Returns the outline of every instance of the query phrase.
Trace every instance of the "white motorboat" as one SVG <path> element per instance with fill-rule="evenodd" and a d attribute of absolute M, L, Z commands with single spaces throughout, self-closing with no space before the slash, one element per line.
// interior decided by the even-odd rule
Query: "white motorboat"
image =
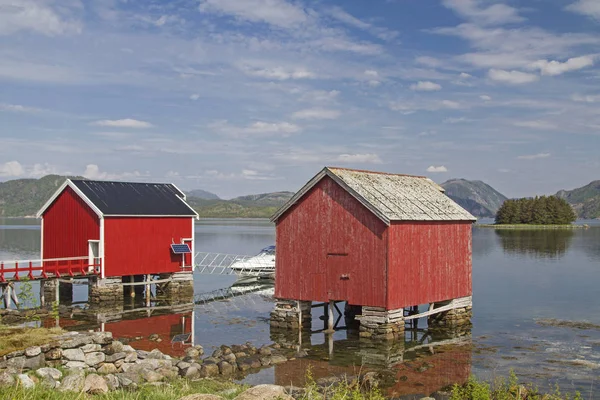
<path fill-rule="evenodd" d="M 263 248 L 256 256 L 241 257 L 231 264 L 230 269 L 234 271 L 237 275 L 260 278 L 273 278 L 275 270 L 275 246 L 273 245 Z"/>

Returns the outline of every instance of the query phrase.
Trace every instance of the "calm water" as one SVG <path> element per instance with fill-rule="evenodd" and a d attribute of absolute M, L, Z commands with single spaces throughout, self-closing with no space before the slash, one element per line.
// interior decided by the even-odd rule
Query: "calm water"
<path fill-rule="evenodd" d="M 558 383 L 563 391 L 580 390 L 585 398 L 600 398 L 600 329 L 579 329 L 538 325 L 535 320 L 553 318 L 563 320 L 586 321 L 600 326 L 600 221 L 585 221 L 591 228 L 568 231 L 501 231 L 475 227 L 473 233 L 473 291 L 474 310 L 472 340 L 456 345 L 410 350 L 419 341 L 429 342 L 422 331 L 407 335 L 407 343 L 392 348 L 368 347 L 347 331 L 339 331 L 334 334 L 333 353 L 329 355 L 329 346 L 324 335 L 318 332 L 303 340 L 309 356 L 248 376 L 245 380 L 252 383 L 264 382 L 297 383 L 310 362 L 317 377 L 348 372 L 365 364 L 391 370 L 395 381 L 388 390 L 388 395 L 428 394 L 450 383 L 466 379 L 472 373 L 486 379 L 507 375 L 511 367 L 525 382 L 533 382 L 541 388 L 548 388 Z M 113 315 L 93 315 L 77 310 L 59 323 L 69 329 L 111 329 L 117 336 L 134 339 L 133 347 L 157 346 L 145 340 L 150 333 L 162 335 L 161 350 L 176 354 L 182 350 L 170 344 L 170 336 L 193 328 L 195 342 L 209 349 L 224 344 L 237 344 L 249 341 L 257 345 L 272 342 L 267 319 L 273 305 L 269 290 L 177 311 L 157 311 L 150 316 L 144 311 Z M 211 220 L 198 223 L 196 227 L 196 250 L 250 255 L 274 242 L 274 227 L 266 221 Z M 39 226 L 36 220 L 0 219 L 0 260 L 39 258 Z M 230 286 L 236 279 L 230 276 L 195 275 L 195 294 L 207 293 Z M 74 301 L 85 301 L 87 294 L 85 286 L 75 287 Z M 319 314 L 315 310 L 313 327 L 320 326 Z"/>

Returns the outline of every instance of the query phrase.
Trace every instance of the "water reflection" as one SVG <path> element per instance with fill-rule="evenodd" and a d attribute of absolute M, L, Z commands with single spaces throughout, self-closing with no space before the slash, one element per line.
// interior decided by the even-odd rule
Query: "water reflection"
<path fill-rule="evenodd" d="M 550 229 L 540 230 L 498 229 L 494 231 L 499 238 L 505 253 L 516 255 L 526 255 L 538 258 L 560 258 L 566 253 L 570 246 L 575 232 L 571 229 Z"/>

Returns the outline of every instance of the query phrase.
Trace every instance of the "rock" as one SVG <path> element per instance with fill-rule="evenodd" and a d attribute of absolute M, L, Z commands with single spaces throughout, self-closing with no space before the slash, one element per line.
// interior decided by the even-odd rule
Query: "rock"
<path fill-rule="evenodd" d="M 189 366 L 191 367 L 184 369 L 186 370 L 180 370 L 180 376 L 181 376 L 188 379 L 195 379 L 201 376 L 201 368 L 198 368 L 194 366 Z"/>
<path fill-rule="evenodd" d="M 29 357 L 33 357 L 39 355 L 41 352 L 41 347 L 39 346 L 32 346 L 34 347 L 30 347 L 25 350 L 25 356 Z"/>
<path fill-rule="evenodd" d="M 106 356 L 105 361 L 108 362 L 113 363 L 119 360 L 124 359 L 128 356 L 127 355 L 125 352 L 117 352 L 119 353 L 115 353 Z M 136 354 L 134 353 L 130 353 L 134 355 Z"/>
<path fill-rule="evenodd" d="M 0 372 L 0 387 L 5 386 L 14 386 L 15 384 L 15 379 L 10 373 L 6 372 L 2 372 L 1 374 Z"/>
<path fill-rule="evenodd" d="M 217 364 L 218 366 L 219 372 L 221 375 L 228 376 L 232 375 L 234 372 L 234 366 L 229 363 L 225 361 L 222 361 Z"/>
<path fill-rule="evenodd" d="M 41 378 L 45 378 L 46 376 L 50 376 L 55 380 L 59 380 L 61 379 L 63 375 L 61 371 L 55 368 L 50 368 L 44 367 L 46 368 L 41 368 L 37 370 L 36 369 L 36 374 Z"/>
<path fill-rule="evenodd" d="M 108 386 L 104 378 L 96 374 L 91 374 L 87 376 L 86 375 L 84 383 L 83 391 L 90 394 L 103 394 L 108 392 L 109 390 Z"/>
<path fill-rule="evenodd" d="M 140 375 L 145 381 L 150 383 L 154 382 L 158 382 L 163 380 L 163 376 L 157 372 L 145 368 L 140 371 Z"/>
<path fill-rule="evenodd" d="M 229 353 L 229 354 L 222 356 L 222 358 L 223 360 L 228 362 L 232 364 L 236 362 L 237 358 L 234 353 Z"/>
<path fill-rule="evenodd" d="M 92 336 L 85 335 L 79 334 L 81 335 L 71 335 L 72 337 L 61 342 L 60 347 L 63 349 L 71 349 L 78 348 L 85 345 L 93 342 Z"/>
<path fill-rule="evenodd" d="M 24 374 L 18 374 L 16 377 L 17 382 L 18 386 L 20 386 L 26 389 L 30 389 L 35 387 L 35 383 L 34 382 L 28 375 Z"/>
<path fill-rule="evenodd" d="M 113 341 L 112 332 L 97 332 L 93 334 L 93 342 L 102 345 L 109 344 Z"/>
<path fill-rule="evenodd" d="M 136 350 L 136 352 L 138 359 L 145 359 L 149 353 L 149 352 L 142 350 Z"/>
<path fill-rule="evenodd" d="M 229 347 L 224 345 L 220 347 L 222 348 L 221 349 L 223 353 L 223 355 L 227 355 L 232 353 L 232 349 Z"/>
<path fill-rule="evenodd" d="M 133 346 L 128 345 L 124 345 L 122 351 L 128 353 L 137 351 L 132 347 Z"/>
<path fill-rule="evenodd" d="M 76 349 L 67 349 L 63 350 L 63 358 L 69 361 L 74 361 L 85 362 L 86 358 L 86 356 L 84 352 L 80 349 L 78 348 L 74 348 Z"/>
<path fill-rule="evenodd" d="M 218 358 L 217 359 L 221 357 L 223 355 L 223 351 L 221 349 L 217 349 L 212 353 L 212 357 L 214 358 Z"/>
<path fill-rule="evenodd" d="M 166 359 L 166 357 L 160 350 L 156 349 L 153 350 L 147 354 L 146 358 L 149 359 L 153 359 L 162 360 Z"/>
<path fill-rule="evenodd" d="M 88 367 L 86 363 L 81 361 L 70 361 L 65 364 L 65 368 L 70 369 L 87 369 Z"/>
<path fill-rule="evenodd" d="M 258 349 L 258 354 L 263 355 L 271 355 L 272 353 L 272 349 L 268 347 L 260 347 L 262 348 Z"/>
<path fill-rule="evenodd" d="M 143 359 L 145 360 L 140 360 L 136 362 L 136 366 L 138 365 L 144 368 L 149 368 L 147 369 L 155 370 L 159 368 L 166 368 L 171 367 L 171 363 L 169 360 L 147 359 Z"/>
<path fill-rule="evenodd" d="M 269 366 L 271 363 L 271 358 L 267 356 L 264 356 L 259 358 L 262 367 L 263 366 Z"/>
<path fill-rule="evenodd" d="M 254 369 L 260 368 L 262 364 L 259 358 L 257 357 L 253 357 L 249 358 L 250 363 L 251 367 L 252 368 L 256 368 Z"/>
<path fill-rule="evenodd" d="M 63 353 L 61 348 L 59 346 L 58 348 L 54 348 L 50 349 L 46 352 L 45 351 L 45 356 L 46 360 L 59 360 L 63 357 Z"/>
<path fill-rule="evenodd" d="M 220 396 L 212 394 L 192 394 L 180 398 L 179 400 L 224 400 L 224 398 Z"/>
<path fill-rule="evenodd" d="M 124 351 L 124 346 L 122 342 L 118 341 L 114 341 L 108 345 L 104 347 L 104 353 L 107 355 L 112 355 L 116 353 L 120 353 Z"/>
<path fill-rule="evenodd" d="M 179 361 L 176 365 L 180 370 L 184 370 L 190 367 L 191 365 L 191 363 L 183 361 Z"/>
<path fill-rule="evenodd" d="M 6 367 L 10 368 L 12 367 L 18 370 L 26 370 L 30 369 L 33 370 L 45 366 L 45 356 L 42 352 L 36 356 L 30 357 L 22 356 L 16 357 L 9 359 L 6 363 Z"/>
<path fill-rule="evenodd" d="M 85 363 L 89 366 L 95 366 L 99 364 L 104 362 L 106 358 L 105 354 L 101 352 L 92 352 L 94 353 L 89 353 L 85 354 Z"/>
<path fill-rule="evenodd" d="M 130 363 L 130 362 L 134 362 L 138 360 L 138 354 L 135 352 L 131 352 L 133 353 L 128 353 L 125 358 L 124 361 Z"/>
<path fill-rule="evenodd" d="M 218 359 L 220 358 L 216 358 L 211 356 L 212 357 L 208 357 L 203 360 L 203 363 L 215 363 L 215 364 L 222 360 Z"/>
<path fill-rule="evenodd" d="M 195 359 L 199 358 L 201 354 L 200 353 L 197 348 L 190 347 L 185 350 L 186 357 L 191 357 L 189 358 Z"/>
<path fill-rule="evenodd" d="M 125 374 L 117 374 L 116 376 L 118 380 L 120 387 L 127 389 L 133 389 L 137 387 L 137 384 Z"/>
<path fill-rule="evenodd" d="M 236 397 L 235 396 L 235 400 L 260 400 L 293 399 L 290 395 L 287 394 L 285 390 L 282 386 L 266 384 L 262 384 L 253 387 L 243 392 Z"/>
<path fill-rule="evenodd" d="M 118 378 L 114 375 L 113 374 L 109 374 L 104 377 L 104 378 L 110 391 L 113 391 L 119 388 L 120 385 L 119 382 Z"/>
<path fill-rule="evenodd" d="M 178 373 L 179 371 L 177 367 L 172 367 L 168 368 L 160 368 L 155 371 L 158 373 L 168 380 L 172 380 L 177 378 L 178 377 Z"/>
<path fill-rule="evenodd" d="M 50 389 L 54 389 L 58 387 L 59 386 L 59 382 L 49 375 L 46 375 L 41 381 L 41 385 L 46 388 Z"/>
<path fill-rule="evenodd" d="M 286 362 L 287 360 L 288 359 L 284 356 L 279 354 L 275 354 L 271 356 L 271 364 L 274 365 Z"/>
<path fill-rule="evenodd" d="M 234 353 L 234 355 L 235 355 L 237 359 L 244 358 L 248 357 L 248 354 L 242 351 L 239 352 Z"/>
<path fill-rule="evenodd" d="M 156 341 L 160 338 L 158 334 L 154 333 L 154 334 L 149 335 L 148 340 L 152 341 Z"/>
<path fill-rule="evenodd" d="M 84 353 L 97 352 L 101 350 L 102 348 L 100 344 L 92 343 L 84 345 L 80 348 Z"/>
<path fill-rule="evenodd" d="M 245 359 L 241 361 L 238 361 L 237 366 L 238 364 L 238 369 L 243 372 L 244 372 L 252 368 L 252 361 L 249 359 Z"/>
<path fill-rule="evenodd" d="M 85 376 L 81 373 L 76 373 L 67 376 L 63 379 L 58 389 L 60 391 L 82 392 L 85 381 Z"/>
<path fill-rule="evenodd" d="M 95 370 L 100 374 L 108 375 L 109 374 L 113 374 L 117 373 L 117 367 L 112 363 L 104 363 Z"/>
<path fill-rule="evenodd" d="M 212 363 L 206 364 L 206 363 L 202 365 L 200 372 L 200 376 L 203 377 L 208 377 L 215 376 L 219 374 L 219 368 L 217 364 Z"/>

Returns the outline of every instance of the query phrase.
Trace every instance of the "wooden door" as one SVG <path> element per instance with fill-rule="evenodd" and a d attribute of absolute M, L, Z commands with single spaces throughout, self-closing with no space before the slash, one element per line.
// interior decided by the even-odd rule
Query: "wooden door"
<path fill-rule="evenodd" d="M 329 253 L 327 256 L 327 278 L 328 294 L 329 300 L 344 301 L 348 299 L 348 289 L 350 277 L 348 261 L 348 253 Z"/>

